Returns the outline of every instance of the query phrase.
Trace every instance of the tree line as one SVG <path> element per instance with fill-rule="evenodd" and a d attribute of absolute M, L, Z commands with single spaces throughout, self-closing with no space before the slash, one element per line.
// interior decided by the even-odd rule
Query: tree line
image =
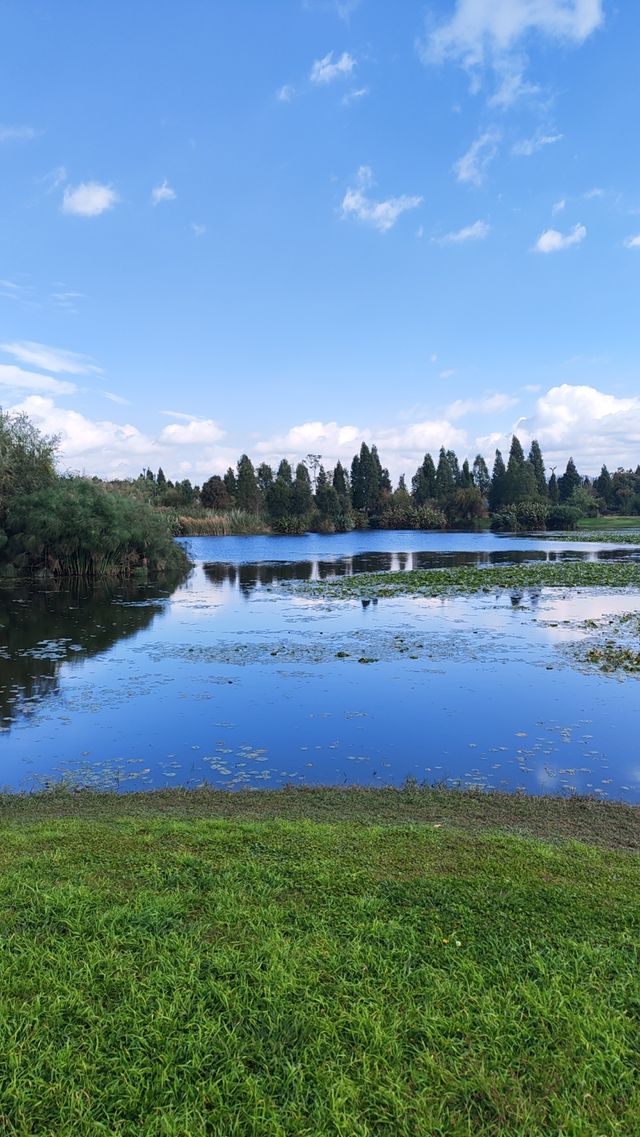
<path fill-rule="evenodd" d="M 185 512 L 199 507 L 220 515 L 236 510 L 266 523 L 275 533 L 296 534 L 311 530 L 328 533 L 368 527 L 429 529 L 472 525 L 489 516 L 495 530 L 571 529 L 579 518 L 604 513 L 640 514 L 640 465 L 635 471 L 619 469 L 611 473 L 604 464 L 597 479 L 581 475 L 570 457 L 563 473 L 558 476 L 554 467 L 548 477 L 539 441 L 533 440 L 526 456 L 518 436 L 513 435 L 507 459 L 496 449 L 491 472 L 482 454 L 460 462 L 455 452 L 442 446 L 436 459 L 427 452 L 408 486 L 403 474 L 394 489 L 388 470 L 382 465 L 376 446 L 363 443 L 348 467 L 338 461 L 334 467 L 326 470 L 320 454 L 311 454 L 294 466 L 284 457 L 275 469 L 265 461 L 256 466 L 246 453 L 224 475 L 212 474 L 200 488 L 186 480 L 172 484 L 162 472 L 144 471 L 135 484 L 153 503 Z"/>

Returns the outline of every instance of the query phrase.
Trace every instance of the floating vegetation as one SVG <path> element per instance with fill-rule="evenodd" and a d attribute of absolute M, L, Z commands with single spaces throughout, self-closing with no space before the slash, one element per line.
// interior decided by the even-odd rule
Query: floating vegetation
<path fill-rule="evenodd" d="M 410 595 L 433 596 L 530 588 L 586 588 L 603 587 L 614 588 L 631 587 L 640 588 L 640 562 L 623 562 L 560 561 L 539 563 L 480 567 L 468 566 L 401 572 L 365 573 L 336 580 L 307 583 L 298 589 L 306 594 L 339 599 L 349 598 L 390 597 Z"/>

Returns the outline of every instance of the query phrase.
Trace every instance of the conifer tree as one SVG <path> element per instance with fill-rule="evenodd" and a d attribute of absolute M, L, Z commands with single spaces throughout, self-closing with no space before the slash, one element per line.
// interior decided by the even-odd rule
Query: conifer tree
<path fill-rule="evenodd" d="M 259 497 L 258 485 L 253 464 L 247 455 L 243 454 L 238 462 L 237 471 L 237 480 L 236 501 L 237 507 L 250 513 L 256 513 L 258 509 Z"/>
<path fill-rule="evenodd" d="M 558 491 L 560 504 L 566 502 L 571 496 L 574 490 L 580 486 L 582 480 L 576 468 L 573 458 L 570 457 L 564 474 L 558 480 Z"/>
<path fill-rule="evenodd" d="M 422 463 L 416 472 L 412 479 L 412 496 L 416 505 L 422 505 L 436 497 L 436 470 L 431 453 L 426 453 Z"/>
<path fill-rule="evenodd" d="M 491 483 L 491 479 L 485 459 L 482 455 L 477 454 L 474 460 L 473 467 L 473 479 L 474 483 L 480 491 L 482 498 L 486 499 L 488 495 Z"/>
<path fill-rule="evenodd" d="M 542 498 L 546 498 L 548 494 L 544 463 L 539 443 L 534 439 L 531 444 L 527 461 L 531 467 L 534 476 L 535 486 L 538 496 Z"/>
<path fill-rule="evenodd" d="M 491 484 L 489 490 L 489 507 L 492 512 L 497 512 L 506 504 L 505 497 L 506 469 L 501 452 L 498 448 L 495 453 L 495 457 L 491 480 Z"/>

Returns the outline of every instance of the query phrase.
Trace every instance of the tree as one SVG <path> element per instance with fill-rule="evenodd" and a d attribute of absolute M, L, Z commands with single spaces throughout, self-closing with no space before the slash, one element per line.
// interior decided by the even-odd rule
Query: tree
<path fill-rule="evenodd" d="M 450 455 L 454 453 L 450 451 L 445 451 L 445 447 L 441 447 L 439 453 L 439 459 L 436 474 L 436 496 L 439 503 L 444 503 L 449 495 L 456 486 L 457 478 L 457 460 L 454 454 L 455 464 L 452 464 Z"/>
<path fill-rule="evenodd" d="M 520 440 L 513 434 L 506 471 L 504 486 L 504 504 L 514 504 L 531 499 L 536 496 L 535 478 L 532 466 L 526 463 Z"/>
<path fill-rule="evenodd" d="M 596 479 L 594 485 L 596 491 L 598 495 L 602 500 L 607 510 L 611 506 L 613 495 L 613 485 L 611 476 L 606 465 L 602 465 L 600 474 Z"/>
<path fill-rule="evenodd" d="M 267 508 L 271 519 L 276 522 L 280 522 L 291 515 L 292 509 L 292 473 L 290 464 L 286 459 L 282 459 L 279 465 L 277 473 L 272 485 L 268 488 L 266 498 Z"/>
<path fill-rule="evenodd" d="M 226 472 L 223 479 L 232 504 L 235 503 L 237 492 L 237 482 L 234 470 L 230 466 Z"/>
<path fill-rule="evenodd" d="M 436 470 L 431 453 L 426 453 L 422 463 L 416 472 L 412 479 L 412 496 L 416 505 L 420 506 L 436 498 Z"/>
<path fill-rule="evenodd" d="M 322 521 L 326 527 L 334 528 L 338 522 L 342 511 L 339 495 L 335 486 L 330 482 L 322 464 L 317 475 L 315 498 L 316 507 Z"/>
<path fill-rule="evenodd" d="M 257 513 L 259 501 L 259 491 L 253 464 L 247 455 L 243 454 L 238 462 L 237 471 L 237 479 L 236 502 L 238 508 L 250 513 Z"/>
<path fill-rule="evenodd" d="M 489 492 L 489 507 L 492 513 L 500 511 L 506 502 L 505 494 L 506 484 L 506 470 L 501 451 L 497 449 L 495 452 L 495 456 Z"/>
<path fill-rule="evenodd" d="M 468 461 L 469 460 L 465 459 L 460 473 L 459 484 L 461 488 L 465 489 L 473 486 L 473 480 Z"/>
<path fill-rule="evenodd" d="M 568 501 L 574 490 L 582 484 L 582 480 L 576 468 L 573 458 L 570 457 L 564 474 L 558 480 L 559 503 L 564 503 Z"/>
<path fill-rule="evenodd" d="M 538 495 L 542 498 L 547 498 L 547 484 L 544 463 L 538 440 L 532 440 L 527 460 L 533 472 L 536 490 Z"/>
<path fill-rule="evenodd" d="M 212 509 L 225 510 L 229 508 L 231 504 L 231 500 L 227 488 L 223 479 L 220 475 L 212 475 L 208 480 L 203 483 L 200 494 L 201 503 L 205 508 Z"/>
<path fill-rule="evenodd" d="M 333 472 L 332 482 L 337 494 L 340 499 L 348 504 L 350 495 L 348 479 L 346 471 L 339 460 Z"/>
<path fill-rule="evenodd" d="M 273 483 L 274 477 L 271 466 L 266 463 L 261 463 L 256 472 L 256 477 L 260 493 L 263 499 L 266 500 L 266 496 L 270 487 Z"/>
<path fill-rule="evenodd" d="M 557 505 L 559 500 L 558 483 L 555 472 L 555 468 L 554 466 L 548 483 L 548 494 L 549 500 L 552 505 Z"/>
<path fill-rule="evenodd" d="M 162 467 L 159 467 L 156 478 L 156 484 L 160 490 L 164 489 L 166 485 L 166 478 Z"/>
<path fill-rule="evenodd" d="M 473 467 L 473 479 L 474 483 L 480 491 L 483 499 L 487 499 L 491 483 L 491 479 L 485 459 L 482 455 L 477 454 L 474 460 Z"/>
<path fill-rule="evenodd" d="M 295 479 L 292 486 L 291 501 L 291 508 L 294 516 L 301 519 L 307 517 L 311 510 L 312 504 L 312 491 L 309 471 L 304 462 L 300 462 L 296 468 L 296 472 Z"/>
<path fill-rule="evenodd" d="M 321 466 L 322 455 L 317 453 L 310 453 L 306 455 L 305 464 L 309 470 L 314 493 L 316 489 L 318 472 Z"/>

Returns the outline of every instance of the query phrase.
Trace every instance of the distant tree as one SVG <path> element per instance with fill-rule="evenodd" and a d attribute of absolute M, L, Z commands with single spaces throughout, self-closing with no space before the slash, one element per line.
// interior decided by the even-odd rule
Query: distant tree
<path fill-rule="evenodd" d="M 315 504 L 324 528 L 333 529 L 338 524 L 341 513 L 341 503 L 336 487 L 329 479 L 324 468 L 321 464 L 317 473 L 315 497 Z"/>
<path fill-rule="evenodd" d="M 548 494 L 549 500 L 552 505 L 557 505 L 559 501 L 558 483 L 555 472 L 555 468 L 553 468 L 548 483 Z"/>
<path fill-rule="evenodd" d="M 465 459 L 461 469 L 459 481 L 459 486 L 464 489 L 473 486 L 473 480 L 468 461 L 469 460 Z"/>
<path fill-rule="evenodd" d="M 318 453 L 308 453 L 304 461 L 309 471 L 313 490 L 315 493 L 318 473 L 321 465 L 322 455 Z"/>
<path fill-rule="evenodd" d="M 254 468 L 252 463 L 247 455 L 243 454 L 239 460 L 237 468 L 237 479 L 236 502 L 238 508 L 250 513 L 256 513 L 259 505 L 259 490 Z"/>
<path fill-rule="evenodd" d="M 504 504 L 515 504 L 529 500 L 537 495 L 537 491 L 534 473 L 532 465 L 525 462 L 523 450 L 520 442 L 516 435 L 513 434 L 506 471 L 504 486 Z"/>
<path fill-rule="evenodd" d="M 312 505 L 312 491 L 309 471 L 304 462 L 300 462 L 296 468 L 296 472 L 292 487 L 291 506 L 293 515 L 298 518 L 305 518 L 310 512 Z"/>
<path fill-rule="evenodd" d="M 602 465 L 600 474 L 596 479 L 594 485 L 597 494 L 608 510 L 611 506 L 613 495 L 613 485 L 611 476 L 606 465 Z"/>
<path fill-rule="evenodd" d="M 265 500 L 269 489 L 273 482 L 274 478 L 273 471 L 270 465 L 266 463 L 261 463 L 256 472 L 256 478 L 261 496 Z"/>
<path fill-rule="evenodd" d="M 532 440 L 527 460 L 533 472 L 535 485 L 538 496 L 545 499 L 547 496 L 547 484 L 544 463 L 539 443 L 536 439 Z"/>
<path fill-rule="evenodd" d="M 559 503 L 567 503 L 574 490 L 582 484 L 582 480 L 576 468 L 573 458 L 571 457 L 568 462 L 565 472 L 558 480 Z"/>
<path fill-rule="evenodd" d="M 223 479 L 230 499 L 232 503 L 235 503 L 237 492 L 237 481 L 234 470 L 230 466 L 226 472 Z"/>
<path fill-rule="evenodd" d="M 159 489 L 163 489 L 166 485 L 166 478 L 164 473 L 162 467 L 159 467 L 156 478 L 156 484 Z"/>
<path fill-rule="evenodd" d="M 338 495 L 339 499 L 348 500 L 350 495 L 347 473 L 340 461 L 338 461 L 333 472 L 332 481 L 333 487 Z"/>
<path fill-rule="evenodd" d="M 436 471 L 436 495 L 439 503 L 444 503 L 449 495 L 455 489 L 457 480 L 458 467 L 457 458 L 452 465 L 450 455 L 454 452 L 446 451 L 442 446 L 439 453 L 439 459 Z"/>
<path fill-rule="evenodd" d="M 473 467 L 473 479 L 474 483 L 480 491 L 482 498 L 487 499 L 491 483 L 491 479 L 485 459 L 481 454 L 477 454 L 474 460 Z"/>
<path fill-rule="evenodd" d="M 292 514 L 292 473 L 290 463 L 285 459 L 281 459 L 275 479 L 267 491 L 266 498 L 267 509 L 270 517 L 274 522 L 281 522 Z"/>
<path fill-rule="evenodd" d="M 431 453 L 426 453 L 422 463 L 416 472 L 412 479 L 412 496 L 416 505 L 420 506 L 436 498 L 436 470 Z"/>
<path fill-rule="evenodd" d="M 498 448 L 495 453 L 495 458 L 493 468 L 489 493 L 489 507 L 492 513 L 499 512 L 506 503 L 505 491 L 506 489 L 506 469 L 501 452 Z"/>
<path fill-rule="evenodd" d="M 203 483 L 200 493 L 201 502 L 204 507 L 209 509 L 226 510 L 231 506 L 231 499 L 224 481 L 222 477 L 218 475 L 212 475 L 208 480 Z"/>

